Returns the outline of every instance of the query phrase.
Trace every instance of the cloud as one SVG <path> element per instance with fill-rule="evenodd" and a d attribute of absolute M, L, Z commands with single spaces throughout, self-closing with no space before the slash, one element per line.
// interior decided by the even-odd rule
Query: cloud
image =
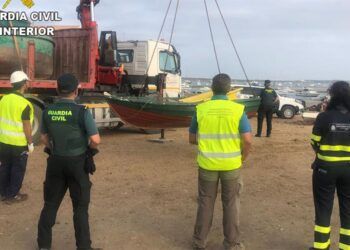
<path fill-rule="evenodd" d="M 263 0 L 217 0 L 219 3 L 250 78 L 293 79 L 350 79 L 350 73 L 347 69 L 347 58 L 350 53 L 350 16 L 347 12 L 350 8 L 350 0 Z M 184 76 L 205 76 L 210 77 L 217 72 L 203 1 L 193 0 L 182 0 L 180 4 L 173 42 L 181 54 Z M 133 40 L 156 39 L 169 2 L 164 0 L 132 0 L 128 1 L 104 0 L 96 8 L 95 16 L 101 30 L 116 30 L 120 40 Z M 207 0 L 221 65 L 223 69 L 235 78 L 244 78 L 214 2 Z M 32 10 L 58 10 L 63 20 L 62 24 L 71 25 L 79 24 L 76 15 L 75 8 L 79 1 L 65 0 L 55 1 L 35 0 L 36 5 Z M 169 40 L 172 19 L 174 15 L 176 1 L 174 0 L 162 38 Z M 13 1 L 8 8 L 12 10 L 26 10 L 19 1 Z"/>

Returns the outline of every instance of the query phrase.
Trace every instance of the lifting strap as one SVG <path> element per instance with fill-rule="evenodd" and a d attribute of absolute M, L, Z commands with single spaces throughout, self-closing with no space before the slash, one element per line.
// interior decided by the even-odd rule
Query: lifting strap
<path fill-rule="evenodd" d="M 239 62 L 244 74 L 248 84 L 251 88 L 251 84 L 246 72 L 245 68 L 243 64 L 237 49 L 230 32 L 228 28 L 227 24 L 220 7 L 217 0 L 215 0 L 215 2 L 219 11 L 220 14 L 223 22 L 225 26 L 227 32 L 229 36 L 230 40 L 235 52 Z"/>
<path fill-rule="evenodd" d="M 212 28 L 209 14 L 206 0 L 204 0 L 205 8 L 208 22 L 211 38 L 213 46 L 216 62 L 217 64 L 218 72 L 221 73 L 218 57 L 216 47 L 214 38 Z"/>

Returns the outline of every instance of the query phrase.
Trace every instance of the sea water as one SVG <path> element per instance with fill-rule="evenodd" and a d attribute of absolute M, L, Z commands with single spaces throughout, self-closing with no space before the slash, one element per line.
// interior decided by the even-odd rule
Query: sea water
<path fill-rule="evenodd" d="M 279 95 L 293 98 L 303 100 L 306 102 L 307 106 L 311 106 L 321 102 L 326 95 L 329 87 L 333 81 L 327 80 L 301 80 L 285 81 L 281 80 L 275 81 L 272 80 L 271 83 L 272 87 L 277 91 Z M 195 94 L 204 92 L 210 90 L 211 83 L 211 79 L 205 78 L 196 78 L 184 77 L 182 80 L 182 85 L 183 95 Z M 251 85 L 264 87 L 264 80 L 251 80 Z M 245 85 L 249 86 L 246 80 L 233 80 L 232 85 Z M 316 94 L 312 96 L 307 96 L 314 94 L 314 91 Z"/>

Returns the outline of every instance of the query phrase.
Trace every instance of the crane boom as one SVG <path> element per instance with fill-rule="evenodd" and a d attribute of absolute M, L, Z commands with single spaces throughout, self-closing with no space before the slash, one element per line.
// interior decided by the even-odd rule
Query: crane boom
<path fill-rule="evenodd" d="M 93 14 L 94 6 L 95 6 L 101 1 L 99 0 L 80 0 L 80 3 L 76 9 L 78 15 L 78 19 L 80 20 L 82 27 L 83 28 L 89 28 L 92 26 L 92 22 L 94 22 L 94 12 Z"/>

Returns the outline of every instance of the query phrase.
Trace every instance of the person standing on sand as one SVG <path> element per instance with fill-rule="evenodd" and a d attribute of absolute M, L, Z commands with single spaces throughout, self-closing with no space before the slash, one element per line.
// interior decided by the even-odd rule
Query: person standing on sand
<path fill-rule="evenodd" d="M 243 161 L 247 159 L 250 151 L 252 140 L 250 123 L 244 111 L 244 106 L 228 100 L 226 95 L 230 89 L 231 80 L 229 76 L 225 74 L 218 74 L 213 79 L 212 88 L 214 95 L 211 100 L 198 105 L 189 130 L 189 143 L 198 145 L 198 154 L 197 159 L 198 167 L 198 207 L 196 220 L 193 237 L 193 249 L 205 249 L 206 245 L 206 240 L 212 223 L 215 201 L 217 194 L 218 184 L 220 179 L 221 187 L 223 208 L 224 248 L 227 250 L 245 250 L 244 246 L 241 242 L 239 224 L 239 214 L 240 196 L 242 189 L 242 183 L 240 171 Z"/>
<path fill-rule="evenodd" d="M 91 113 L 84 106 L 78 105 L 74 101 L 78 93 L 78 81 L 73 74 L 64 74 L 57 79 L 57 91 L 60 97 L 58 101 L 44 110 L 42 118 L 41 137 L 41 141 L 46 146 L 45 150 L 48 154 L 46 176 L 44 184 L 44 206 L 41 213 L 38 225 L 38 236 L 37 241 L 40 250 L 47 250 L 51 249 L 52 239 L 52 227 L 54 226 L 57 212 L 67 190 L 69 190 L 73 206 L 73 217 L 77 250 L 96 250 L 101 248 L 91 248 L 90 233 L 88 215 L 88 209 L 90 201 L 90 190 L 92 184 L 89 179 L 89 173 L 92 175 L 95 169 L 87 161 L 91 163 L 92 157 L 88 155 L 93 149 L 97 152 L 97 147 L 100 142 L 100 137 Z"/>
<path fill-rule="evenodd" d="M 32 139 L 32 124 L 34 117 L 34 110 L 32 105 L 23 95 L 27 88 L 28 76 L 22 71 L 16 71 L 11 74 L 10 81 L 13 88 L 13 92 L 3 97 L 0 101 L 0 191 L 1 199 L 8 204 L 24 201 L 28 198 L 28 194 L 22 194 L 19 192 L 25 175 L 28 157 L 28 154 L 34 152 L 34 147 Z"/>
<path fill-rule="evenodd" d="M 341 225 L 340 232 L 339 249 L 350 249 L 350 150 L 350 88 L 349 83 L 342 81 L 338 81 L 333 84 L 329 90 L 331 98 L 325 112 L 320 113 L 317 117 L 312 131 L 311 140 L 311 144 L 316 154 L 316 159 L 312 165 L 313 171 L 313 177 L 312 177 L 315 214 L 314 243 L 310 250 L 326 249 L 330 249 L 330 233 L 331 231 L 330 222 L 332 211 L 335 191 L 337 191 L 340 213 L 340 219 Z"/>
<path fill-rule="evenodd" d="M 258 119 L 257 132 L 256 137 L 261 137 L 263 123 L 264 117 L 266 117 L 267 127 L 267 131 L 266 136 L 269 137 L 271 136 L 272 128 L 272 120 L 274 108 L 278 103 L 279 99 L 277 93 L 271 87 L 271 81 L 266 79 L 265 83 L 265 87 L 262 91 L 260 95 L 261 101 L 260 105 L 258 109 L 258 114 L 257 121 Z"/>

